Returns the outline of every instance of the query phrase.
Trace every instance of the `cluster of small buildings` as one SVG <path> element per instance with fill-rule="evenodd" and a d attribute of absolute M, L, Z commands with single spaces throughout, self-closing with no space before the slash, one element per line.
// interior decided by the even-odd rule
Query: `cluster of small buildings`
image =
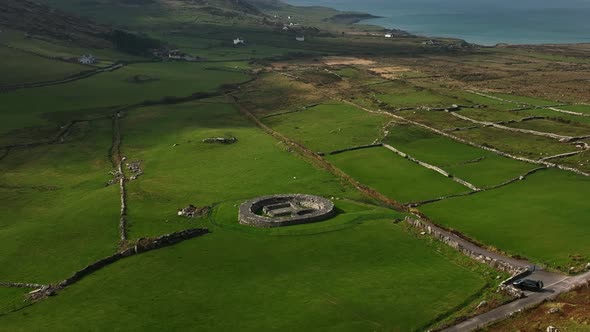
<path fill-rule="evenodd" d="M 396 29 L 393 29 L 385 31 L 384 36 L 386 38 L 403 37 L 407 37 L 412 36 L 407 32 L 402 30 Z"/>
<path fill-rule="evenodd" d="M 155 49 L 151 51 L 152 55 L 158 58 L 165 60 L 169 60 L 190 61 L 197 61 L 201 60 L 200 57 L 191 55 L 183 52 L 177 49 Z"/>
<path fill-rule="evenodd" d="M 98 60 L 91 54 L 85 54 L 78 58 L 78 62 L 81 64 L 88 65 L 96 64 Z"/>
<path fill-rule="evenodd" d="M 183 53 L 176 49 L 177 50 L 169 50 L 167 58 L 171 60 L 178 60 L 191 61 L 195 61 L 199 60 L 199 57 L 193 56 L 189 54 Z"/>

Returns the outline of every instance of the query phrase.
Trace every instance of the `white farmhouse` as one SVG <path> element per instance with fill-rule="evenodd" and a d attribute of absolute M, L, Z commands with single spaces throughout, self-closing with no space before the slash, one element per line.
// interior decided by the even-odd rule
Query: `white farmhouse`
<path fill-rule="evenodd" d="M 238 37 L 239 38 L 235 38 L 233 41 L 233 45 L 235 46 L 236 45 L 241 45 L 245 44 L 245 41 L 242 39 Z"/>
<path fill-rule="evenodd" d="M 394 36 L 390 33 L 386 33 L 388 34 L 385 34 L 385 38 L 391 38 Z"/>

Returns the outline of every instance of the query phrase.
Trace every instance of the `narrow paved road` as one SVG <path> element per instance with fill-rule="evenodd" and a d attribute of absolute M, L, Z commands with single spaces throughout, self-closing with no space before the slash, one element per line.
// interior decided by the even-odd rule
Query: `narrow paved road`
<path fill-rule="evenodd" d="M 490 324 L 507 318 L 514 312 L 536 306 L 546 300 L 554 299 L 560 294 L 566 292 L 590 282 L 590 272 L 575 276 L 569 276 L 541 269 L 528 261 L 511 258 L 496 252 L 485 249 L 455 234 L 424 220 L 419 220 L 420 226 L 411 221 L 416 219 L 406 218 L 406 222 L 410 222 L 415 226 L 424 229 L 429 234 L 439 239 L 456 248 L 452 243 L 458 244 L 461 252 L 476 259 L 481 262 L 502 262 L 510 265 L 515 269 L 523 269 L 527 268 L 534 271 L 525 278 L 536 280 L 542 280 L 545 287 L 542 292 L 525 292 L 526 297 L 519 299 L 467 320 L 449 328 L 442 330 L 444 332 L 459 332 L 472 331 Z"/>
<path fill-rule="evenodd" d="M 512 302 L 480 315 L 474 317 L 447 329 L 442 332 L 459 332 L 472 331 L 498 321 L 508 318 L 514 312 L 534 307 L 546 300 L 551 300 L 555 298 L 560 294 L 570 291 L 590 281 L 590 272 L 585 273 L 577 276 L 565 276 L 555 273 L 544 271 L 537 271 L 527 278 L 544 280 L 545 288 L 542 292 L 527 292 L 526 297 Z"/>

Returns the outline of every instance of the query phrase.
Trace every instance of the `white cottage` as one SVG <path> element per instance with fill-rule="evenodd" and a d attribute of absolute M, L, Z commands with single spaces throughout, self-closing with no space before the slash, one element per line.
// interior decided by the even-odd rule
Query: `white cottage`
<path fill-rule="evenodd" d="M 235 46 L 236 45 L 241 45 L 245 44 L 245 41 L 242 39 L 238 37 L 239 38 L 235 38 L 233 41 L 233 45 Z"/>

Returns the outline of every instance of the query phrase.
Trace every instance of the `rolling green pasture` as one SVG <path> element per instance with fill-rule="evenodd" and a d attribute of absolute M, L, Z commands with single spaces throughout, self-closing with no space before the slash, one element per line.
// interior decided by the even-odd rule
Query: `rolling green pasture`
<path fill-rule="evenodd" d="M 196 47 L 189 45 L 182 48 L 192 54 L 211 60 L 222 60 L 245 59 L 255 59 L 284 56 L 289 53 L 295 53 L 301 50 L 296 49 L 275 47 L 268 45 L 251 45 L 240 47 L 235 47 L 227 45 L 228 41 L 218 46 L 206 47 Z"/>
<path fill-rule="evenodd" d="M 359 145 L 371 144 L 376 139 L 380 138 L 383 126 L 389 121 L 388 117 L 369 113 L 350 105 L 333 101 L 321 104 L 299 112 L 284 114 L 263 119 L 263 121 L 277 131 L 298 141 L 312 150 L 326 152 L 347 148 Z"/>
<path fill-rule="evenodd" d="M 25 127 L 38 126 L 50 126 L 55 127 L 55 123 L 60 124 L 73 119 L 108 113 L 110 107 L 133 104 L 148 100 L 157 101 L 167 96 L 188 96 L 196 92 L 202 92 L 213 91 L 222 84 L 243 81 L 247 79 L 247 75 L 236 71 L 207 70 L 212 65 L 187 63 L 151 63 L 131 65 L 112 72 L 100 74 L 89 78 L 65 84 L 29 89 L 18 90 L 0 95 L 0 104 L 3 110 L 0 114 L 0 135 L 0 141 L 10 143 L 11 137 L 6 134 L 10 131 Z M 144 82 L 136 83 L 133 79 L 136 75 L 141 75 L 151 79 Z"/>
<path fill-rule="evenodd" d="M 177 230 L 190 227 L 190 221 L 176 216 L 176 210 L 189 204 L 204 206 L 228 200 L 245 199 L 273 193 L 307 192 L 328 196 L 360 198 L 356 192 L 344 187 L 329 174 L 311 166 L 291 153 L 282 145 L 247 121 L 224 99 L 212 99 L 201 101 L 170 106 L 160 106 L 139 109 L 131 113 L 122 122 L 123 140 L 123 151 L 129 160 L 141 160 L 145 174 L 137 180 L 129 182 L 129 210 L 130 236 L 137 237 L 159 234 L 171 230 Z M 238 142 L 231 145 L 207 144 L 201 141 L 206 138 L 232 135 L 238 138 Z"/>
<path fill-rule="evenodd" d="M 163 6 L 156 2 L 147 1 L 139 5 L 126 5 L 123 3 L 113 3 L 107 0 L 99 0 L 95 1 L 85 0 L 81 1 L 59 0 L 44 0 L 49 6 L 63 10 L 70 13 L 78 14 L 79 16 L 91 18 L 105 24 L 117 24 L 120 26 L 136 26 L 150 22 L 155 25 L 160 20 L 164 18 L 169 19 L 167 16 L 169 13 Z"/>
<path fill-rule="evenodd" d="M 265 118 L 263 121 L 277 131 L 298 141 L 312 150 L 326 152 L 361 145 L 371 144 L 376 139 L 380 138 L 382 127 L 390 120 L 385 116 L 377 115 L 366 112 L 348 104 L 336 102 L 327 102 L 317 106 L 298 112 Z"/>
<path fill-rule="evenodd" d="M 525 110 L 518 112 L 524 116 L 544 116 L 552 120 L 559 121 L 561 120 L 566 123 L 574 125 L 581 124 L 590 124 L 590 117 L 581 116 L 577 115 L 573 115 L 555 111 L 548 109 L 535 109 L 533 110 Z M 564 109 L 561 106 L 560 109 Z"/>
<path fill-rule="evenodd" d="M 571 144 L 561 143 L 557 140 L 545 137 L 528 134 L 509 131 L 490 127 L 480 128 L 463 131 L 454 132 L 453 135 L 466 139 L 479 144 L 485 144 L 499 150 L 521 156 L 527 157 L 532 159 L 536 159 L 568 152 L 575 151 L 575 147 Z"/>
<path fill-rule="evenodd" d="M 482 109 L 470 108 L 464 108 L 457 112 L 457 113 L 479 121 L 497 122 L 502 121 L 519 120 L 527 116 L 519 112 L 515 112 L 503 111 L 486 108 Z"/>
<path fill-rule="evenodd" d="M 144 175 L 128 183 L 128 215 L 131 237 L 151 236 L 191 227 L 207 227 L 212 233 L 173 246 L 124 259 L 89 276 L 55 296 L 16 312 L 0 316 L 0 326 L 11 331 L 38 329 L 72 331 L 91 326 L 96 329 L 162 330 L 160 329 L 241 330 L 325 329 L 346 331 L 371 330 L 420 330 L 450 316 L 457 309 L 478 304 L 486 288 L 494 284 L 496 273 L 429 238 L 420 239 L 402 223 L 392 223 L 404 215 L 360 200 L 359 194 L 328 173 L 309 164 L 245 119 L 222 97 L 182 104 L 140 108 L 126 113 L 121 120 L 122 150 L 128 161 L 141 160 Z M 53 153 L 44 155 L 42 148 L 24 152 L 28 157 L 10 154 L 0 165 L 8 171 L 1 174 L 4 186 L 59 183 L 62 187 L 46 196 L 24 196 L 22 203 L 10 192 L 10 223 L 0 231 L 3 266 L 0 280 L 47 282 L 62 278 L 92 261 L 113 252 L 117 241 L 119 199 L 117 186 L 105 187 L 111 131 L 107 121 L 100 121 L 79 131 L 66 143 L 49 147 Z M 238 203 L 253 196 L 286 192 L 305 192 L 333 198 L 339 215 L 328 221 L 277 229 L 258 229 L 238 224 Z M 189 220 L 176 216 L 176 208 L 189 204 L 214 206 L 209 218 Z M 235 134 L 239 141 L 232 145 L 211 145 L 201 142 L 202 138 Z M 10 294 L 10 304 L 20 295 Z"/>
<path fill-rule="evenodd" d="M 353 67 L 344 67 L 333 71 L 342 77 L 354 79 L 354 78 L 358 78 L 361 74 L 359 70 Z"/>
<path fill-rule="evenodd" d="M 200 22 L 189 18 L 190 22 L 184 22 L 183 30 L 173 33 L 169 33 L 174 27 L 161 26 L 160 33 L 156 33 L 154 36 L 178 45 L 183 49 L 212 60 L 232 58 L 256 58 L 282 56 L 294 56 L 320 54 L 325 55 L 351 53 L 397 54 L 416 51 L 422 47 L 417 39 L 398 38 L 393 42 L 380 37 L 356 36 L 329 33 L 317 34 L 311 32 L 306 34 L 304 42 L 296 42 L 294 32 L 277 31 L 267 26 L 249 23 L 244 20 L 233 25 L 225 24 L 221 25 L 217 22 Z M 239 36 L 245 40 L 246 46 L 233 47 L 233 39 Z M 332 25 L 332 29 L 338 29 L 339 25 Z M 219 16 L 213 18 L 219 20 Z"/>
<path fill-rule="evenodd" d="M 449 173 L 480 187 L 489 187 L 497 185 L 518 177 L 533 169 L 538 167 L 538 165 L 531 164 L 510 159 L 491 153 L 487 153 L 482 160 L 476 163 L 468 163 L 450 166 L 445 168 Z"/>
<path fill-rule="evenodd" d="M 32 83 L 62 79 L 77 73 L 88 70 L 93 68 L 73 63 L 69 63 L 61 61 L 47 59 L 17 50 L 6 47 L 0 45 L 0 56 L 3 60 L 3 64 L 0 68 L 0 86 L 7 86 L 26 83 Z"/>
<path fill-rule="evenodd" d="M 460 193 L 469 191 L 469 189 L 436 172 L 429 170 L 394 153 L 384 148 L 379 147 L 352 151 L 325 157 L 326 159 L 360 182 L 399 202 L 412 202 L 425 200 L 447 195 Z"/>
<path fill-rule="evenodd" d="M 400 331 L 423 330 L 438 318 L 444 317 L 455 308 L 478 300 L 477 294 L 487 285 L 483 276 L 457 265 L 450 256 L 459 255 L 446 248 L 435 254 L 426 241 L 416 239 L 400 225 L 395 225 L 389 220 L 373 220 L 345 230 L 305 236 L 276 236 L 250 233 L 210 226 L 212 233 L 171 247 L 147 253 L 120 261 L 90 276 L 56 296 L 16 313 L 0 317 L 2 326 L 13 331 L 24 331 L 34 329 L 73 331 L 89 326 L 101 330 L 116 329 L 121 326 L 131 330 L 181 329 L 211 331 L 230 330 L 250 331 L 303 329 L 312 330 L 353 331 L 396 330 Z"/>
<path fill-rule="evenodd" d="M 45 283 L 58 281 L 91 262 L 113 253 L 117 245 L 117 228 L 119 216 L 118 186 L 104 187 L 112 167 L 108 157 L 112 134 L 110 121 L 95 121 L 81 129 L 65 143 L 25 150 L 13 150 L 0 164 L 0 200 L 2 204 L 2 217 L 0 223 L 0 266 L 0 280 L 5 281 Z"/>
<path fill-rule="evenodd" d="M 541 263 L 567 270 L 571 264 L 585 264 L 590 258 L 590 251 L 586 240 L 590 235 L 590 226 L 588 219 L 590 208 L 585 198 L 590 194 L 590 180 L 585 177 L 562 171 L 552 169 L 539 172 L 522 181 L 494 190 L 480 193 L 470 196 L 455 198 L 423 206 L 419 209 L 436 222 L 460 232 L 479 241 L 496 247 L 511 254 L 524 256 L 536 263 Z M 582 261 L 574 262 L 571 258 L 579 254 Z"/>
<path fill-rule="evenodd" d="M 24 296 L 30 291 L 29 289 L 7 288 L 2 287 L 0 290 L 0 317 L 3 315 L 19 309 L 27 304 L 24 299 Z"/>
<path fill-rule="evenodd" d="M 483 187 L 496 185 L 517 177 L 538 166 L 505 158 L 491 152 L 454 141 L 450 139 L 413 126 L 403 125 L 398 125 L 390 128 L 389 136 L 386 138 L 385 142 L 418 159 L 440 167 L 452 174 L 477 186 Z"/>
<path fill-rule="evenodd" d="M 456 91 L 451 90 L 446 92 L 450 95 L 455 96 L 465 101 L 465 105 L 484 105 L 488 107 L 486 108 L 497 110 L 505 111 L 513 109 L 518 108 L 518 103 L 499 100 L 483 96 L 473 93 L 461 91 Z"/>
<path fill-rule="evenodd" d="M 81 46 L 74 43 L 63 40 L 53 39 L 46 36 L 38 36 L 28 39 L 23 31 L 13 30 L 4 30 L 0 35 L 0 43 L 7 45 L 22 52 L 31 53 L 43 57 L 67 59 L 72 58 L 77 58 L 84 54 L 92 54 L 100 61 L 95 66 L 111 63 L 117 60 L 132 61 L 147 60 L 144 58 L 123 53 L 111 48 L 109 44 L 104 42 L 104 48 L 88 47 Z M 92 69 L 92 66 L 80 66 L 87 69 Z M 50 67 L 44 67 L 44 70 L 50 70 Z M 35 63 L 28 63 L 28 68 Z"/>
<path fill-rule="evenodd" d="M 469 121 L 458 118 L 446 112 L 442 111 L 411 110 L 405 110 L 396 113 L 403 117 L 429 126 L 441 130 L 450 130 L 456 128 L 473 127 L 471 126 L 477 125 Z"/>
<path fill-rule="evenodd" d="M 2 287 L 0 290 L 0 316 L 13 312 L 31 303 L 27 301 L 25 299 L 26 294 L 31 291 L 30 289 L 16 288 L 8 288 Z"/>

